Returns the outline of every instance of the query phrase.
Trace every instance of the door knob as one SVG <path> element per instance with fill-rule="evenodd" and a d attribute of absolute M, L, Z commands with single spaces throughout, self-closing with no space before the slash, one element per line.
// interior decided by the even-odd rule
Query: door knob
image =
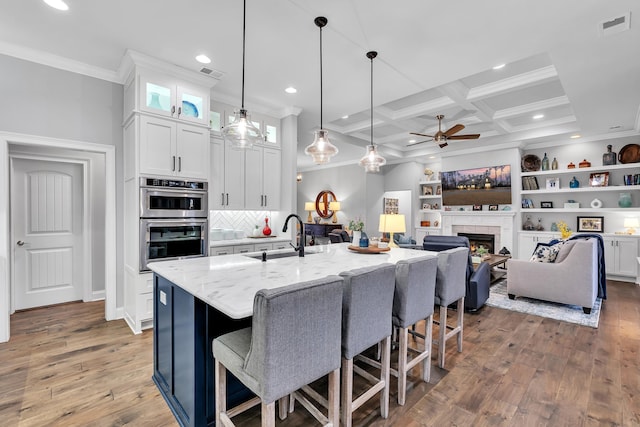
<path fill-rule="evenodd" d="M 20 240 L 17 242 L 18 247 L 19 246 L 22 246 L 26 243 Z"/>

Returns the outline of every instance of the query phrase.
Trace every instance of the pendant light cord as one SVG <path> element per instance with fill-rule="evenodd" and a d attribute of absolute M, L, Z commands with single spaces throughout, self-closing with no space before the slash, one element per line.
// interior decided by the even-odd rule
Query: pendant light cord
<path fill-rule="evenodd" d="M 244 101 L 245 79 L 245 51 L 246 17 L 246 0 L 244 0 L 243 5 L 243 34 L 242 39 L 243 37 L 242 58 L 242 80 L 241 109 L 244 110 Z"/>
<path fill-rule="evenodd" d="M 323 129 L 323 63 L 322 58 L 323 60 L 322 51 L 322 27 L 320 27 L 320 99 L 321 103 L 320 108 L 320 129 Z"/>
<path fill-rule="evenodd" d="M 370 144 L 372 147 L 374 146 L 373 141 L 373 122 L 374 124 L 373 114 L 374 110 L 373 109 L 373 59 L 377 57 L 377 51 L 370 51 L 365 55 L 371 60 L 371 68 L 370 72 L 371 76 L 371 80 L 370 85 L 371 83 L 370 94 L 371 92 L 370 100 L 371 104 L 370 105 L 371 124 L 370 127 Z"/>

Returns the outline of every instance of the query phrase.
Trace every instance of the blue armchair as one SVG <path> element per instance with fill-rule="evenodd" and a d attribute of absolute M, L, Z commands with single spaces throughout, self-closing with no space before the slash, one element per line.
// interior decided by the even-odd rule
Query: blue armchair
<path fill-rule="evenodd" d="M 466 286 L 465 309 L 473 311 L 481 308 L 489 297 L 490 279 L 490 265 L 486 262 L 481 262 L 475 271 L 473 265 L 471 258 L 471 254 L 469 254 L 468 259 L 466 275 Z M 437 252 L 457 247 L 463 246 L 469 248 L 470 246 L 468 238 L 461 236 L 438 236 L 426 235 L 423 241 L 423 249 Z"/>

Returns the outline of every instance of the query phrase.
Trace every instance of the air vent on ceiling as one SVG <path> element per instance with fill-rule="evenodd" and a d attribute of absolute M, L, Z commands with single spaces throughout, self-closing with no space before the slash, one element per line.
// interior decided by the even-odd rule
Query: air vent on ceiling
<path fill-rule="evenodd" d="M 605 21 L 600 22 L 598 27 L 599 31 L 602 36 L 607 36 L 613 34 L 619 33 L 630 29 L 630 12 L 625 14 Z"/>
<path fill-rule="evenodd" d="M 200 72 L 214 78 L 219 80 L 223 77 L 224 73 L 220 71 L 211 69 L 206 67 L 201 67 Z"/>

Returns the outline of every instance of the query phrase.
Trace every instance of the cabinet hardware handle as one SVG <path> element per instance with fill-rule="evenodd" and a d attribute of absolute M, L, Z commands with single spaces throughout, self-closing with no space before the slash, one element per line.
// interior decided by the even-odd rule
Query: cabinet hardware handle
<path fill-rule="evenodd" d="M 172 163 L 173 161 L 172 171 L 175 171 L 176 169 L 176 156 L 172 156 Z"/>
<path fill-rule="evenodd" d="M 178 159 L 178 172 L 181 172 L 181 156 L 179 156 Z"/>
<path fill-rule="evenodd" d="M 230 194 L 226 193 L 226 204 L 228 207 L 229 203 L 229 195 Z"/>
<path fill-rule="evenodd" d="M 178 107 L 178 116 L 182 115 L 181 114 L 181 107 Z"/>
<path fill-rule="evenodd" d="M 175 106 L 172 106 L 171 109 L 171 116 L 172 114 L 172 117 L 175 112 Z"/>
<path fill-rule="evenodd" d="M 264 195 L 264 206 L 267 206 L 268 204 L 267 199 L 267 195 Z"/>
<path fill-rule="evenodd" d="M 221 193 L 221 205 L 224 206 L 225 194 L 223 193 Z"/>
<path fill-rule="evenodd" d="M 22 246 L 26 243 L 23 241 L 19 240 L 18 242 L 17 240 L 17 244 L 18 246 Z"/>

